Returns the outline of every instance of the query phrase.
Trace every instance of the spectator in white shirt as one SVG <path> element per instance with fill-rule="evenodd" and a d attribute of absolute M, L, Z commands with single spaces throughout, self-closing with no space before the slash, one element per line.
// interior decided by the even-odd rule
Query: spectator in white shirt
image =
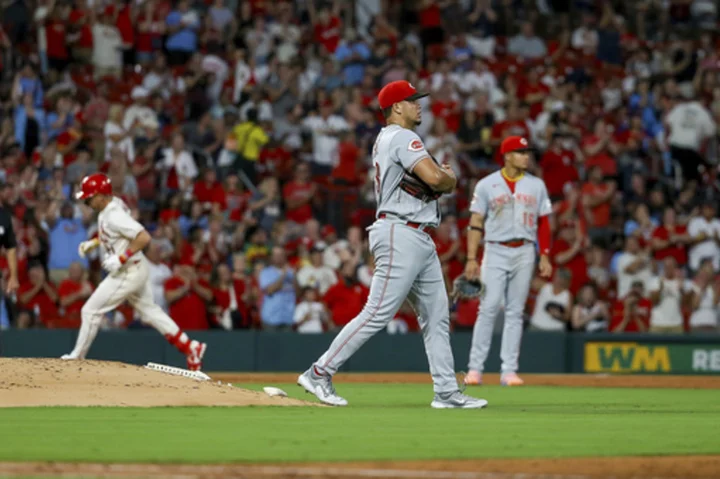
<path fill-rule="evenodd" d="M 124 109 L 122 104 L 112 104 L 109 110 L 108 119 L 104 126 L 105 148 L 105 161 L 109 161 L 113 149 L 117 148 L 124 153 L 130 163 L 133 163 L 135 158 L 134 144 L 131 134 L 122 127 Z"/>
<path fill-rule="evenodd" d="M 617 283 L 618 285 L 617 298 L 624 298 L 630 290 L 633 282 L 640 281 L 646 288 L 652 277 L 652 265 L 651 258 L 647 251 L 641 249 L 637 238 L 630 236 L 625 239 L 625 249 L 619 256 L 617 262 Z"/>
<path fill-rule="evenodd" d="M 122 125 L 123 129 L 129 132 L 135 137 L 142 137 L 146 136 L 145 129 L 153 125 L 159 124 L 158 118 L 156 112 L 147 105 L 150 92 L 143 87 L 138 86 L 133 88 L 131 93 L 132 105 L 126 109 Z"/>
<path fill-rule="evenodd" d="M 149 94 L 159 94 L 166 100 L 170 98 L 172 94 L 184 92 L 185 88 L 184 80 L 181 78 L 176 79 L 172 74 L 168 67 L 166 58 L 162 53 L 158 53 L 155 58 L 152 69 L 147 73 L 143 79 L 142 86 Z"/>
<path fill-rule="evenodd" d="M 599 39 L 597 30 L 594 25 L 595 19 L 593 15 L 589 13 L 583 14 L 582 25 L 573 32 L 571 39 L 571 44 L 572 48 L 579 50 L 588 55 L 595 55 Z"/>
<path fill-rule="evenodd" d="M 298 272 L 297 277 L 298 284 L 302 287 L 307 287 L 319 290 L 320 295 L 324 295 L 329 288 L 337 282 L 337 275 L 333 269 L 323 264 L 323 260 L 325 248 L 320 245 L 314 245 L 310 252 L 310 264 L 302 267 Z"/>
<path fill-rule="evenodd" d="M 473 59 L 473 69 L 463 74 L 459 80 L 457 85 L 461 92 L 466 95 L 471 95 L 478 92 L 484 92 L 489 96 L 492 91 L 497 87 L 497 81 L 496 77 L 488 68 L 487 63 L 480 58 Z"/>
<path fill-rule="evenodd" d="M 672 158 L 679 162 L 685 180 L 700 180 L 699 167 L 705 164 L 701 153 L 707 140 L 715 136 L 717 131 L 717 126 L 710 112 L 699 101 L 685 101 L 674 106 L 670 111 L 665 119 L 665 124 L 667 132 L 667 140 Z"/>
<path fill-rule="evenodd" d="M 120 76 L 122 65 L 122 48 L 123 44 L 121 35 L 113 22 L 113 17 L 104 11 L 99 22 L 94 24 L 92 28 L 93 45 L 92 62 L 94 66 L 94 74 L 98 78 L 109 75 L 116 77 Z"/>
<path fill-rule="evenodd" d="M 663 261 L 663 272 L 661 277 L 654 277 L 649 284 L 650 299 L 653 304 L 650 323 L 650 333 L 679 334 L 683 333 L 683 323 L 682 306 L 687 300 L 687 291 L 691 286 L 689 282 L 682 277 L 682 272 L 678 267 L 674 257 L 666 257 Z"/>
<path fill-rule="evenodd" d="M 149 280 L 153 294 L 154 302 L 166 312 L 168 311 L 168 304 L 164 292 L 164 283 L 173 275 L 171 270 L 163 261 L 163 252 L 161 243 L 155 241 L 151 241 L 145 254 L 148 260 L 149 270 Z"/>
<path fill-rule="evenodd" d="M 720 221 L 715 216 L 715 208 L 713 204 L 709 202 L 705 202 L 701 208 L 701 214 L 698 216 L 693 216 L 688 223 L 688 234 L 691 238 L 691 246 L 689 250 L 689 266 L 692 271 L 698 271 L 701 261 L 706 258 L 710 259 L 716 272 L 720 271 Z"/>
<path fill-rule="evenodd" d="M 571 274 L 567 269 L 561 269 L 556 272 L 552 282 L 545 284 L 540 290 L 537 297 L 533 314 L 530 319 L 530 325 L 533 330 L 548 331 L 566 331 L 570 319 L 572 304 L 572 296 L 568 288 L 570 284 Z"/>
<path fill-rule="evenodd" d="M 317 290 L 311 287 L 305 287 L 302 291 L 302 300 L 296 307 L 294 313 L 294 329 L 299 333 L 305 334 L 322 333 L 329 324 L 329 314 L 325 305 L 319 299 Z"/>
<path fill-rule="evenodd" d="M 320 106 L 320 114 L 311 116 L 305 119 L 302 126 L 313 134 L 313 161 L 312 165 L 314 175 L 330 175 L 338 160 L 339 135 L 349 129 L 349 126 L 343 117 L 333 114 L 333 103 L 329 100 L 325 100 Z"/>
<path fill-rule="evenodd" d="M 712 261 L 708 259 L 702 261 L 700 267 L 691 284 L 691 292 L 692 294 L 691 305 L 693 311 L 689 321 L 689 324 L 692 332 L 718 332 L 719 323 L 718 316 L 718 306 L 720 303 L 720 293 L 719 284 L 714 281 L 714 271 Z"/>
<path fill-rule="evenodd" d="M 606 332 L 608 328 L 608 322 L 610 317 L 608 307 L 606 303 L 598 299 L 597 290 L 593 284 L 589 284 L 582 287 L 579 292 L 577 304 L 573 308 L 571 318 L 571 323 L 572 329 L 576 331 L 593 332 Z"/>
<path fill-rule="evenodd" d="M 165 184 L 171 189 L 176 189 L 185 193 L 185 198 L 190 199 L 193 193 L 193 179 L 198 176 L 198 170 L 192 155 L 185 148 L 184 138 L 180 132 L 173 135 L 171 142 L 171 147 L 163 150 L 163 159 L 159 167 L 164 170 L 165 178 Z"/>

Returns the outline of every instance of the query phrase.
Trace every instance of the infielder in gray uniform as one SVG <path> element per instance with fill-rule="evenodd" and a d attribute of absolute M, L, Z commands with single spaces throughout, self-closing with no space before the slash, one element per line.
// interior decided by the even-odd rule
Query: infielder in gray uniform
<path fill-rule="evenodd" d="M 345 406 L 347 401 L 336 394 L 331 377 L 370 337 L 387 326 L 407 297 L 417 314 L 422 331 L 435 392 L 431 406 L 435 408 L 481 408 L 487 405 L 487 401 L 466 396 L 459 391 L 455 375 L 454 362 L 449 339 L 449 313 L 448 300 L 440 264 L 433 241 L 425 230 L 439 225 L 440 215 L 437 199 L 442 193 L 453 191 L 457 180 L 449 166 L 437 164 L 427 151 L 418 135 L 411 130 L 421 122 L 421 108 L 418 99 L 424 97 L 407 80 L 388 83 L 379 93 L 378 99 L 388 124 L 378 135 L 373 150 L 377 206 L 376 221 L 368 228 L 370 248 L 375 260 L 375 269 L 368 299 L 361 313 L 343 328 L 323 355 L 304 373 L 298 377 L 298 384 L 328 405 Z"/>
<path fill-rule="evenodd" d="M 537 240 L 540 252 L 539 270 L 542 276 L 548 278 L 552 275 L 552 266 L 549 258 L 550 240 L 549 216 L 552 210 L 545 184 L 542 180 L 526 173 L 529 160 L 529 145 L 525 138 L 513 136 L 502 141 L 501 148 L 505 163 L 504 168 L 482 179 L 476 185 L 470 209 L 472 213 L 468 233 L 468 250 L 465 274 L 467 279 L 480 279 L 485 287 L 474 329 L 468 372 L 464 384 L 475 385 L 483 383 L 481 375 L 489 352 L 495 322 L 501 307 L 505 306 L 501 351 L 501 384 L 511 386 L 524 384 L 517 374 L 523 324 L 523 312 L 535 268 Z M 484 256 L 480 267 L 476 255 L 484 232 Z"/>

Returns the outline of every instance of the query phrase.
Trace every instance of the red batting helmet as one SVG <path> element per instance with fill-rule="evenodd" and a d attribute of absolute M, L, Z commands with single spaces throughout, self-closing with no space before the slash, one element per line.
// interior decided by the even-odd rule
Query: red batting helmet
<path fill-rule="evenodd" d="M 96 173 L 84 177 L 82 181 L 80 190 L 76 194 L 76 199 L 83 200 L 89 199 L 98 194 L 111 195 L 112 191 L 111 181 L 109 177 L 101 173 Z"/>

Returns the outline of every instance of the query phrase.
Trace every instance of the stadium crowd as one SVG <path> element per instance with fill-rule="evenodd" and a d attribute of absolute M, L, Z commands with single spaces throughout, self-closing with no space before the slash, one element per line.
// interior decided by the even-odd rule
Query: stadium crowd
<path fill-rule="evenodd" d="M 91 212 L 71 198 L 84 174 L 101 170 L 111 176 L 114 190 L 155 237 L 148 249 L 155 298 L 184 330 L 258 328 L 314 333 L 343 326 L 361 310 L 374 269 L 364 229 L 374 218 L 372 143 L 383 122 L 375 97 L 382 84 L 401 78 L 430 93 L 418 132 L 435 158 L 451 165 L 461 179 L 456 193 L 442 197 L 443 223 L 432 232 L 449 286 L 463 272 L 469 199 L 475 181 L 500 166 L 497 147 L 506 135 L 526 135 L 536 149 L 531 172 L 544 178 L 554 203 L 552 258 L 557 272 L 550 283 L 535 278 L 527 308 L 528 326 L 532 329 L 628 332 L 718 331 L 720 240 L 717 125 L 720 118 L 720 55 L 716 2 L 709 0 L 334 0 L 177 0 L 104 1 L 100 0 L 2 0 L 0 6 L 0 174 L 2 202 L 13 212 L 22 282 L 16 297 L 4 297 L 0 306 L 0 327 L 78 327 L 80 308 L 102 274 L 98 257 L 79 258 L 78 244 L 97 233 Z M 460 301 L 451 311 L 454 329 L 473 328 L 478 301 Z M 107 328 L 141 327 L 128 306 L 107 319 Z M 418 330 L 413 311 L 406 304 L 388 330 Z"/>

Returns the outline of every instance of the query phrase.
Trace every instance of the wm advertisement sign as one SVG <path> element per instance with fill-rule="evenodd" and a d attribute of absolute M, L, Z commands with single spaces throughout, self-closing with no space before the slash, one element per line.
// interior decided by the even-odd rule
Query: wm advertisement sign
<path fill-rule="evenodd" d="M 663 372 L 668 373 L 672 369 L 669 351 L 667 346 L 643 345 L 636 343 L 585 343 L 585 372 L 605 372 L 622 373 L 645 372 L 659 373 Z"/>
<path fill-rule="evenodd" d="M 631 342 L 587 342 L 584 348 L 584 371 L 591 373 L 660 373 L 683 374 L 720 374 L 720 344 L 646 344 Z"/>

